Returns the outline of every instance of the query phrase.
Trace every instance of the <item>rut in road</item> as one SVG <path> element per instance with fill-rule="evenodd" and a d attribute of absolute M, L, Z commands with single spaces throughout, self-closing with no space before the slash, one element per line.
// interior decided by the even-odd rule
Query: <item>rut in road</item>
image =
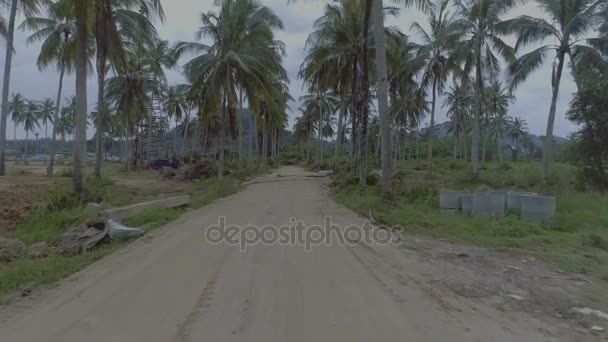
<path fill-rule="evenodd" d="M 294 217 L 308 225 L 323 225 L 325 216 L 331 216 L 333 223 L 342 227 L 364 224 L 366 220 L 332 201 L 328 195 L 328 180 L 314 177 L 297 167 L 283 167 L 274 174 L 256 179 L 239 193 L 188 213 L 174 223 L 67 279 L 54 289 L 42 292 L 0 310 L 0 334 L 2 342 L 60 341 L 64 342 L 141 341 L 266 341 L 270 342 L 349 341 L 593 341 L 595 337 L 577 331 L 566 322 L 515 310 L 500 310 L 486 298 L 478 299 L 459 295 L 436 284 L 453 280 L 448 268 L 414 252 L 391 245 L 368 245 L 363 242 L 347 246 L 338 244 L 315 246 L 309 252 L 302 246 L 278 244 L 254 244 L 242 252 L 238 246 L 211 243 L 205 239 L 204 228 L 215 225 L 223 215 L 228 225 L 287 225 Z"/>

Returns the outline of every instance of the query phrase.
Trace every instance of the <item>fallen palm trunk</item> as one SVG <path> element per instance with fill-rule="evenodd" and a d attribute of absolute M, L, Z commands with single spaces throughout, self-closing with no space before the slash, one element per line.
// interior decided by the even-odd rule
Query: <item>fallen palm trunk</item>
<path fill-rule="evenodd" d="M 157 208 L 173 208 L 183 206 L 189 204 L 191 200 L 189 195 L 180 196 L 156 200 L 135 204 L 125 207 L 108 209 L 103 212 L 104 215 L 111 220 L 118 221 L 128 218 L 141 213 L 146 210 Z"/>

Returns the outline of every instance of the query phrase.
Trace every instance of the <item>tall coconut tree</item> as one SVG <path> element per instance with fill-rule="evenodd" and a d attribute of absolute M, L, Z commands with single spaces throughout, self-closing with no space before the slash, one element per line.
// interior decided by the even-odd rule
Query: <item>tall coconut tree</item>
<path fill-rule="evenodd" d="M 45 128 L 45 139 L 48 139 L 48 125 L 53 124 L 55 115 L 54 116 L 55 110 L 55 104 L 52 99 L 46 97 L 40 104 L 40 120 Z"/>
<path fill-rule="evenodd" d="M 54 110 L 52 114 L 52 121 L 56 120 L 60 112 L 62 92 L 63 88 L 64 76 L 72 72 L 74 67 L 76 47 L 76 25 L 70 3 L 66 1 L 60 1 L 42 0 L 41 4 L 47 15 L 46 17 L 31 16 L 26 18 L 19 28 L 33 32 L 27 39 L 28 44 L 42 42 L 41 49 L 37 61 L 37 65 L 40 70 L 44 70 L 51 66 L 55 66 L 59 73 L 59 82 Z M 55 154 L 55 145 L 56 135 L 54 124 L 51 136 L 50 155 L 50 161 L 46 171 L 49 176 L 53 174 Z"/>
<path fill-rule="evenodd" d="M 471 86 L 468 82 L 455 82 L 446 93 L 444 100 L 443 105 L 447 110 L 447 114 L 450 119 L 451 125 L 451 130 L 454 135 L 454 159 L 456 159 L 459 138 L 466 136 L 467 123 L 474 109 L 474 95 L 472 91 Z"/>
<path fill-rule="evenodd" d="M 75 86 L 76 90 L 75 101 L 74 130 L 74 157 L 72 177 L 74 191 L 80 194 L 84 193 L 85 189 L 84 165 L 86 158 L 86 141 L 87 119 L 87 72 L 89 33 L 89 12 L 92 0 L 86 0 L 84 1 L 74 1 L 74 15 L 76 19 L 76 46 L 75 63 L 76 77 Z"/>
<path fill-rule="evenodd" d="M 448 9 L 449 0 L 444 0 L 440 2 L 438 7 L 430 10 L 428 17 L 428 23 L 431 29 L 428 33 L 421 24 L 415 22 L 412 27 L 422 38 L 423 44 L 419 45 L 418 50 L 420 54 L 425 59 L 425 66 L 422 78 L 421 86 L 426 89 L 430 88 L 431 100 L 431 107 L 430 124 L 428 132 L 428 167 L 429 175 L 432 171 L 433 155 L 433 133 L 435 129 L 435 113 L 437 96 L 441 95 L 450 74 L 460 71 L 458 57 L 454 52 L 458 46 L 460 38 L 459 33 L 453 30 L 451 26 L 454 20 L 454 16 Z"/>
<path fill-rule="evenodd" d="M 514 145 L 512 149 L 515 151 L 515 155 L 516 157 L 519 150 L 519 142 L 527 136 L 527 124 L 525 120 L 518 117 L 514 117 L 510 122 L 507 128 L 507 136 L 513 141 Z"/>
<path fill-rule="evenodd" d="M 9 103 L 9 113 L 13 122 L 13 126 L 14 130 L 13 134 L 13 138 L 16 144 L 17 138 L 17 127 L 22 123 L 24 115 L 27 110 L 27 100 L 19 93 L 18 93 L 13 95 L 13 96 Z"/>
<path fill-rule="evenodd" d="M 40 123 L 39 122 L 41 114 L 40 110 L 41 108 L 39 103 L 33 100 L 28 100 L 27 102 L 26 109 L 21 119 L 23 124 L 26 135 L 25 141 L 25 145 L 24 162 L 28 163 L 27 162 L 28 152 L 28 147 L 29 133 L 40 127 Z"/>
<path fill-rule="evenodd" d="M 10 85 L 12 66 L 12 60 L 15 52 L 14 45 L 14 36 L 17 17 L 17 12 L 20 11 L 27 16 L 31 16 L 38 12 L 39 8 L 39 0 L 0 0 L 0 5 L 7 5 L 9 13 L 8 22 L 3 22 L 0 26 L 0 30 L 6 41 L 5 52 L 2 92 L 0 107 L 0 176 L 4 176 L 6 173 L 5 156 L 6 152 L 6 139 L 7 121 L 9 110 L 9 101 Z"/>
<path fill-rule="evenodd" d="M 392 160 L 391 155 L 392 151 L 391 130 L 391 116 L 389 112 L 388 95 L 388 81 L 386 44 L 386 38 L 383 31 L 384 23 L 383 0 L 366 0 L 367 3 L 365 17 L 367 21 L 369 17 L 373 19 L 374 37 L 375 45 L 376 81 L 378 108 L 380 121 L 381 141 L 382 149 L 381 147 L 382 191 L 382 197 L 389 200 L 392 196 Z M 420 10 L 425 11 L 432 6 L 430 0 L 404 0 L 400 1 L 407 6 L 417 6 Z"/>
<path fill-rule="evenodd" d="M 358 95 L 358 84 L 361 78 L 360 68 L 363 58 L 363 45 L 365 41 L 364 20 L 365 2 L 361 0 L 349 0 L 336 4 L 327 4 L 321 17 L 315 21 L 313 31 L 308 37 L 306 43 L 307 54 L 301 66 L 299 76 L 309 85 L 324 89 L 329 89 L 340 98 L 340 107 L 337 144 L 334 156 L 334 168 L 337 160 L 337 154 L 340 149 L 343 123 L 348 109 L 351 108 L 351 121 L 354 126 L 359 118 L 357 99 Z M 353 143 L 357 140 L 355 136 L 358 130 L 352 129 Z"/>
<path fill-rule="evenodd" d="M 164 21 L 164 13 L 160 0 L 90 0 L 94 9 L 94 31 L 96 46 L 96 67 L 98 83 L 98 96 L 97 100 L 98 106 L 97 114 L 98 118 L 97 122 L 95 172 L 96 177 L 101 177 L 101 150 L 103 142 L 104 127 L 102 126 L 105 121 L 103 117 L 107 111 L 104 107 L 105 83 L 108 59 L 116 67 L 123 67 L 126 58 L 125 41 L 138 42 L 148 39 L 155 39 L 157 35 L 154 26 L 151 21 L 153 15 Z"/>
<path fill-rule="evenodd" d="M 199 54 L 183 66 L 183 73 L 192 85 L 194 96 L 198 99 L 201 112 L 205 113 L 222 112 L 224 126 L 218 139 L 218 179 L 223 179 L 224 167 L 224 141 L 227 133 L 231 133 L 234 137 L 237 130 L 236 115 L 238 102 L 237 90 L 242 89 L 255 106 L 255 99 L 262 93 L 268 96 L 275 79 L 286 80 L 288 75 L 281 64 L 284 43 L 275 41 L 273 31 L 283 28 L 283 23 L 268 7 L 262 6 L 257 0 L 229 0 L 221 3 L 219 14 L 212 12 L 201 15 L 202 25 L 196 35 L 197 41 L 207 36 L 211 41 L 211 45 L 206 45 L 199 42 L 179 42 L 174 50 L 177 57 L 187 54 Z"/>
<path fill-rule="evenodd" d="M 331 93 L 322 91 L 316 91 L 316 93 L 305 95 L 299 98 L 302 105 L 301 109 L 305 116 L 309 116 L 315 118 L 315 130 L 316 128 L 319 147 L 318 159 L 317 161 L 320 168 L 323 164 L 323 126 L 335 112 L 337 107 L 339 104 L 339 98 Z"/>
<path fill-rule="evenodd" d="M 517 35 L 516 49 L 532 44 L 544 44 L 523 55 L 510 65 L 511 85 L 515 87 L 525 80 L 529 75 L 543 65 L 547 57 L 551 55 L 553 59 L 553 65 L 551 77 L 552 94 L 544 143 L 542 163 L 542 177 L 545 185 L 550 173 L 550 162 L 552 155 L 554 125 L 563 70 L 568 58 L 576 81 L 577 76 L 576 69 L 576 64 L 592 65 L 595 69 L 608 75 L 608 62 L 600 53 L 608 53 L 608 36 L 598 36 L 596 32 L 603 6 L 607 4 L 605 0 L 536 0 L 550 20 L 525 15 L 503 22 L 499 28 L 503 33 L 513 33 Z"/>
<path fill-rule="evenodd" d="M 497 33 L 497 29 L 502 20 L 502 16 L 512 8 L 518 0 L 475 0 L 466 3 L 460 0 L 454 0 L 460 18 L 455 21 L 451 28 L 463 35 L 463 42 L 458 50 L 460 55 L 464 59 L 463 76 L 468 78 L 474 69 L 476 109 L 473 116 L 473 125 L 471 155 L 471 167 L 473 176 L 477 178 L 479 171 L 481 128 L 481 119 L 483 115 L 485 100 L 484 87 L 484 78 L 496 79 L 502 70 L 499 56 L 508 62 L 514 60 L 514 49 L 505 42 Z"/>
<path fill-rule="evenodd" d="M 508 123 L 508 118 L 507 113 L 509 105 L 516 99 L 509 90 L 503 86 L 501 82 L 494 80 L 487 90 L 487 111 L 491 119 L 487 123 L 486 130 L 492 130 L 496 144 L 500 162 L 503 163 L 502 150 L 502 137 L 504 128 Z"/>

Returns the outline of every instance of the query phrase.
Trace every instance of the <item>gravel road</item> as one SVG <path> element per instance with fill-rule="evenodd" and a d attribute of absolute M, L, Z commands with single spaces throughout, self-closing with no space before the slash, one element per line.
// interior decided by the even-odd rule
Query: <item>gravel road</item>
<path fill-rule="evenodd" d="M 489 304 L 434 287 L 426 280 L 442 276 L 429 260 L 414 257 L 393 245 L 380 246 L 349 240 L 347 245 L 333 244 L 313 247 L 309 252 L 302 245 L 258 244 L 250 246 L 243 252 L 235 245 L 209 243 L 205 237 L 205 228 L 218 223 L 218 217 L 226 216 L 226 224 L 263 226 L 292 224 L 291 218 L 296 218 L 306 225 L 322 225 L 326 216 L 331 216 L 333 223 L 343 226 L 364 224 L 366 220 L 332 201 L 328 195 L 328 180 L 314 177 L 299 168 L 283 167 L 274 174 L 252 180 L 243 191 L 186 214 L 177 221 L 74 275 L 52 289 L 44 291 L 0 309 L 0 340 L 5 342 L 60 341 L 64 342 L 239 341 L 290 342 L 309 341 L 417 341 L 587 341 L 561 321 L 545 321 L 529 313 L 502 311 Z"/>

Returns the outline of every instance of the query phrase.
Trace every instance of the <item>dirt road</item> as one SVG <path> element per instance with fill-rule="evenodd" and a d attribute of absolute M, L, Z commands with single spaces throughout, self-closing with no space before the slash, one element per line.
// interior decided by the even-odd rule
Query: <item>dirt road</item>
<path fill-rule="evenodd" d="M 283 168 L 278 172 L 285 177 L 269 176 L 258 179 L 241 192 L 186 215 L 176 222 L 148 237 L 142 238 L 126 249 L 99 262 L 68 279 L 55 288 L 0 310 L 0 341 L 6 342 L 60 341 L 64 342 L 237 341 L 291 342 L 306 341 L 582 341 L 598 339 L 573 329 L 564 321 L 542 319 L 524 312 L 498 309 L 487 300 L 475 300 L 434 285 L 433 280 L 443 280 L 442 270 L 414 252 L 391 246 L 371 246 L 366 244 L 317 246 L 307 253 L 302 246 L 256 244 L 242 253 L 237 246 L 211 244 L 205 240 L 204 228 L 217 223 L 220 216 L 225 216 L 227 224 L 264 226 L 289 224 L 293 216 L 307 225 L 323 224 L 324 216 L 330 215 L 335 223 L 342 225 L 363 224 L 365 220 L 333 202 L 327 195 L 327 179 L 307 177 L 304 171 L 296 168 Z"/>

